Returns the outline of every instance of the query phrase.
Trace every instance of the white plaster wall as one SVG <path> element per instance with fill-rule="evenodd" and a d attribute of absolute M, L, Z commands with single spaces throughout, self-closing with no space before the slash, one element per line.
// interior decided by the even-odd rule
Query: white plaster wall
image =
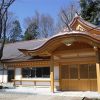
<path fill-rule="evenodd" d="M 15 79 L 18 80 L 22 78 L 21 72 L 21 68 L 16 68 L 15 73 Z"/>
<path fill-rule="evenodd" d="M 54 68 L 54 78 L 55 80 L 59 80 L 59 68 L 60 67 L 56 66 Z"/>
<path fill-rule="evenodd" d="M 4 76 L 3 73 L 3 68 L 4 67 L 0 66 L 0 83 L 3 82 L 3 83 L 7 83 L 7 79 L 8 75 L 7 74 L 7 70 L 4 70 Z"/>
<path fill-rule="evenodd" d="M 3 83 L 7 83 L 8 81 L 8 79 L 7 70 L 4 70 L 3 82 Z"/>

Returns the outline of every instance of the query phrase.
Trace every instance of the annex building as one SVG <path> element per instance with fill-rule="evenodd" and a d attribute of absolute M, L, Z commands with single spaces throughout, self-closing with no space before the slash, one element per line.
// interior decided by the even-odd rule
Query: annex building
<path fill-rule="evenodd" d="M 84 91 L 96 91 L 100 92 L 100 27 L 95 26 L 88 22 L 83 20 L 81 17 L 78 16 L 74 18 L 70 24 L 72 31 L 69 32 L 67 29 L 65 29 L 57 34 L 49 38 L 40 40 L 34 40 L 18 42 L 14 43 L 6 44 L 4 48 L 4 54 L 2 58 L 1 64 L 1 68 L 0 69 L 4 69 L 5 70 L 0 70 L 0 81 L 1 83 L 14 82 L 14 85 L 36 85 L 49 86 L 51 87 L 51 91 L 54 92 L 54 88 L 64 91 L 74 90 L 79 91 L 79 90 Z"/>

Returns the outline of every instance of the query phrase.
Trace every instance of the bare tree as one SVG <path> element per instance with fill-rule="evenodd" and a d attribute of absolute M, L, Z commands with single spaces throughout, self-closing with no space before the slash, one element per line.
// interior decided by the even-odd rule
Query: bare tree
<path fill-rule="evenodd" d="M 40 13 L 36 11 L 33 17 L 27 17 L 24 21 L 24 25 L 26 29 L 25 33 L 31 33 L 33 34 L 37 37 L 35 38 L 46 38 L 52 35 L 53 33 L 54 35 L 54 21 L 52 17 L 50 15 L 46 14 L 40 14 Z M 34 26 L 37 25 L 36 30 L 35 32 L 32 30 L 34 30 Z M 28 29 L 30 31 L 31 28 L 32 31 L 31 31 L 32 32 L 27 32 Z M 33 36 L 33 38 L 31 37 L 32 35 L 30 36 L 31 38 L 29 39 L 33 39 L 35 37 Z M 37 30 L 38 34 L 36 35 L 33 33 L 37 33 L 36 32 Z"/>
<path fill-rule="evenodd" d="M 58 24 L 57 28 L 58 26 L 61 31 L 61 28 L 66 27 L 70 32 L 72 30 L 69 25 L 69 24 L 75 15 L 76 12 L 77 14 L 76 6 L 74 5 L 70 5 L 70 6 L 65 8 L 61 8 L 61 10 L 59 12 L 59 22 L 57 23 L 60 23 L 60 27 Z"/>
<path fill-rule="evenodd" d="M 7 25 L 8 15 L 8 10 L 11 5 L 12 5 L 15 0 L 0 0 L 0 61 L 3 55 L 3 50 L 5 42 L 6 36 Z"/>
<path fill-rule="evenodd" d="M 38 11 L 35 11 L 35 13 L 33 17 L 28 17 L 24 19 L 24 26 L 26 30 L 29 26 L 30 25 L 35 21 L 38 25 L 39 24 L 40 14 Z"/>
<path fill-rule="evenodd" d="M 42 37 L 46 38 L 53 34 L 54 34 L 54 22 L 53 18 L 49 15 L 45 15 L 43 14 L 41 15 L 40 24 L 40 29 Z"/>
<path fill-rule="evenodd" d="M 13 22 L 17 20 L 17 18 L 13 12 L 8 12 L 8 18 L 6 28 L 6 38 L 9 39 L 11 34 L 11 31 L 13 27 Z"/>

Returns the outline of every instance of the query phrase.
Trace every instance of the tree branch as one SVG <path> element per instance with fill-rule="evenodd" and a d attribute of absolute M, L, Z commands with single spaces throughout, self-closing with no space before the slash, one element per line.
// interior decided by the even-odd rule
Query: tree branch
<path fill-rule="evenodd" d="M 8 3 L 4 6 L 7 6 L 4 11 L 2 15 L 2 19 L 10 6 L 15 0 L 10 0 L 9 3 Z"/>
<path fill-rule="evenodd" d="M 4 0 L 2 0 L 1 6 L 0 9 L 0 13 L 2 9 L 4 4 Z"/>
<path fill-rule="evenodd" d="M 62 12 L 61 16 L 62 20 L 67 27 L 70 32 L 71 30 L 71 29 L 69 25 L 67 24 L 69 23 L 68 16 L 66 15 L 64 10 L 62 10 Z M 63 15 L 62 16 L 62 14 L 63 14 Z"/>
<path fill-rule="evenodd" d="M 0 60 L 3 54 L 3 50 L 5 42 L 6 36 L 6 28 L 8 17 L 8 12 L 6 12 L 4 20 L 4 24 L 3 33 L 3 40 L 1 44 L 0 53 Z"/>

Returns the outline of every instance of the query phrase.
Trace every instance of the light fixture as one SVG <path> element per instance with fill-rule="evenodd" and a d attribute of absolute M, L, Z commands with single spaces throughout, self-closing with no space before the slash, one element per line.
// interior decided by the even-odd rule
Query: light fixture
<path fill-rule="evenodd" d="M 71 46 L 73 44 L 71 43 L 66 43 L 65 45 L 67 46 Z"/>
<path fill-rule="evenodd" d="M 71 46 L 72 44 L 75 40 L 74 38 L 68 38 L 62 42 L 67 46 Z"/>

